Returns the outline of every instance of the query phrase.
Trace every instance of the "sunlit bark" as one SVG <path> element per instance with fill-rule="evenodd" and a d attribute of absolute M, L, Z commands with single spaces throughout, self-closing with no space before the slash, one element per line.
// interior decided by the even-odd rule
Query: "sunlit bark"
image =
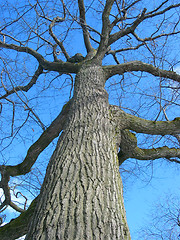
<path fill-rule="evenodd" d="M 115 133 L 109 119 L 109 114 L 108 95 L 104 89 L 105 77 L 101 67 L 91 65 L 82 67 L 76 78 L 74 94 L 73 100 L 67 124 L 59 140 L 55 151 L 50 161 L 40 195 L 38 204 L 29 230 L 26 239 L 55 239 L 130 239 L 129 231 L 127 226 L 122 193 L 122 185 L 119 173 L 119 169 L 115 141 Z"/>

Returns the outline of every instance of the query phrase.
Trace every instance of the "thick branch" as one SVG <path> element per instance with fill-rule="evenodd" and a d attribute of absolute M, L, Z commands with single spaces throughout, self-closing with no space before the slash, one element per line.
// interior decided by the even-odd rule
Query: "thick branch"
<path fill-rule="evenodd" d="M 98 57 L 98 55 L 101 59 L 103 58 L 108 46 L 109 36 L 112 29 L 112 27 L 110 23 L 109 17 L 114 0 L 106 0 L 106 2 L 102 16 L 102 28 L 100 44 L 99 45 L 96 56 Z"/>
<path fill-rule="evenodd" d="M 121 75 L 126 72 L 138 71 L 145 72 L 149 73 L 155 76 L 160 77 L 168 78 L 178 82 L 180 82 L 180 75 L 175 72 L 171 71 L 163 70 L 153 66 L 154 65 L 149 64 L 139 61 L 130 61 L 132 62 L 122 63 L 123 64 L 105 66 L 104 69 L 106 71 L 107 75 L 107 79 L 117 74 Z"/>
<path fill-rule="evenodd" d="M 9 206 L 18 212 L 21 212 L 19 213 L 25 212 L 25 209 L 23 209 L 16 205 L 14 202 L 10 201 Z"/>
<path fill-rule="evenodd" d="M 122 164 L 126 159 L 130 158 L 134 158 L 138 160 L 153 160 L 161 158 L 165 158 L 173 162 L 180 163 L 180 160 L 174 159 L 175 158 L 180 158 L 180 149 L 173 148 L 169 148 L 165 146 L 163 147 L 148 149 L 142 149 L 137 146 L 137 139 L 134 133 L 132 133 L 128 130 L 127 129 L 122 131 L 120 149 L 121 149 L 119 153 L 118 152 L 119 163 Z"/>
<path fill-rule="evenodd" d="M 39 65 L 39 66 L 32 78 L 30 82 L 25 86 L 19 86 L 15 87 L 11 90 L 6 90 L 6 94 L 2 95 L 0 98 L 1 99 L 5 98 L 10 95 L 14 93 L 19 91 L 23 91 L 27 92 L 36 82 L 39 76 L 43 73 L 43 69 L 41 65 Z"/>
<path fill-rule="evenodd" d="M 142 133 L 150 134 L 155 135 L 172 135 L 180 133 L 180 118 L 176 118 L 172 121 L 152 121 L 143 119 L 126 113 L 126 115 L 128 123 L 128 128 L 137 132 Z"/>
<path fill-rule="evenodd" d="M 71 101 L 69 101 L 63 108 L 61 112 L 58 116 L 52 123 L 42 134 L 38 140 L 30 147 L 25 158 L 23 162 L 15 166 L 0 166 L 0 170 L 1 172 L 5 170 L 8 175 L 11 176 L 16 176 L 28 173 L 35 162 L 39 155 L 59 134 L 63 129 L 63 127 L 65 123 L 67 115 L 69 111 Z"/>
<path fill-rule="evenodd" d="M 148 149 L 142 149 L 137 147 L 134 152 L 133 154 L 133 158 L 135 158 L 139 160 L 153 160 L 161 158 L 167 158 L 165 159 L 176 158 L 174 157 L 180 158 L 180 149 L 173 148 L 169 148 L 165 146 L 163 147 Z M 179 162 L 180 164 L 180 160 L 178 161 L 177 159 L 177 163 Z"/>
<path fill-rule="evenodd" d="M 90 42 L 89 33 L 87 28 L 85 14 L 85 10 L 84 1 L 82 0 L 78 0 L 79 11 L 80 15 L 80 24 L 82 28 L 83 32 L 84 41 L 87 52 L 88 53 L 92 51 L 92 47 Z"/>
<path fill-rule="evenodd" d="M 122 37 L 130 33 L 133 33 L 134 31 L 140 23 L 144 20 L 148 18 L 151 18 L 156 16 L 161 15 L 174 8 L 178 8 L 180 5 L 180 4 L 177 4 L 171 5 L 163 10 L 158 12 L 159 8 L 161 8 L 163 4 L 161 4 L 160 6 L 153 11 L 148 13 L 146 13 L 146 9 L 144 9 L 140 15 L 138 17 L 133 23 L 131 26 L 125 29 L 122 29 L 122 30 L 111 35 L 109 39 L 109 45 L 110 45 L 115 42 Z M 166 2 L 165 0 L 164 4 Z"/>
<path fill-rule="evenodd" d="M 24 47 L 13 44 L 7 44 L 0 41 L 0 47 L 7 48 L 5 49 L 10 49 L 14 50 L 18 52 L 22 52 L 27 53 L 31 55 L 36 58 L 39 63 L 45 70 L 54 71 L 62 73 L 77 73 L 79 69 L 80 66 L 76 64 L 73 64 L 69 62 L 50 62 L 44 59 L 44 57 L 36 51 L 28 47 Z"/>
<path fill-rule="evenodd" d="M 52 29 L 55 24 L 56 23 L 61 22 L 65 20 L 65 12 L 64 14 L 64 18 L 60 18 L 58 17 L 54 18 L 50 25 L 49 26 L 49 32 L 50 34 L 54 40 L 59 46 L 61 48 L 62 52 L 67 60 L 69 59 L 69 56 L 65 48 L 64 47 L 62 42 L 60 41 L 59 40 L 53 32 Z"/>
<path fill-rule="evenodd" d="M 27 47 L 24 47 L 13 44 L 9 44 L 3 43 L 1 40 L 0 42 L 0 47 L 8 49 L 10 49 L 20 52 L 24 52 L 29 54 L 36 58 L 39 63 L 43 66 L 43 64 L 45 60 L 41 54 L 40 54 L 36 51 L 31 48 Z"/>
<path fill-rule="evenodd" d="M 38 197 L 36 197 L 32 202 L 28 209 L 15 219 L 13 219 L 8 223 L 0 228 L 0 239 L 3 240 L 13 240 L 18 238 L 26 234 L 28 230 L 28 225 L 31 221 L 32 216 L 36 205 L 38 201 Z"/>
<path fill-rule="evenodd" d="M 154 135 L 170 135 L 179 134 L 180 132 L 180 118 L 176 118 L 172 121 L 152 121 L 137 117 L 130 114 L 126 113 L 118 107 L 116 106 L 112 106 L 110 107 L 113 118 L 120 129 L 129 129 L 134 131 L 138 133 L 142 133 Z"/>
<path fill-rule="evenodd" d="M 125 29 L 122 29 L 122 30 L 111 35 L 110 35 L 108 43 L 108 45 L 110 45 L 117 41 L 119 39 L 125 36 L 126 35 L 127 35 L 134 32 L 134 31 L 137 27 L 144 19 L 146 10 L 148 9 L 144 8 L 141 14 L 142 15 L 139 15 L 137 19 L 133 22 L 131 26 Z"/>

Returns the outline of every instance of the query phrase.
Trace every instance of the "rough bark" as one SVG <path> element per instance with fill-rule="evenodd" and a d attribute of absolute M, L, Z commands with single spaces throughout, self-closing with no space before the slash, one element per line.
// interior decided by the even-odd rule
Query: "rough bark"
<path fill-rule="evenodd" d="M 115 123 L 120 130 L 127 129 L 133 130 L 137 133 L 142 133 L 154 135 L 163 135 L 161 136 L 167 135 L 180 134 L 180 118 L 178 117 L 171 121 L 154 121 L 141 118 L 127 113 L 121 109 L 117 106 L 113 105 L 110 105 L 110 109 L 112 116 L 112 118 Z"/>
<path fill-rule="evenodd" d="M 118 163 L 114 129 L 110 122 L 109 113 L 108 95 L 104 89 L 105 77 L 104 73 L 101 67 L 90 65 L 84 65 L 76 76 L 74 95 L 67 123 L 60 137 L 56 148 L 50 160 L 39 198 L 39 203 L 36 209 L 33 220 L 29 229 L 26 239 L 30 240 L 61 239 L 78 240 L 89 239 L 117 239 L 119 240 L 130 239 L 129 231 L 126 220 L 122 192 L 122 184 L 120 176 Z"/>

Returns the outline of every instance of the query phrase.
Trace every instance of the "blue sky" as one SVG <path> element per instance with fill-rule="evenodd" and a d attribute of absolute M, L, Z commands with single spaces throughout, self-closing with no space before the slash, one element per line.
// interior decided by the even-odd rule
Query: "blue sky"
<path fill-rule="evenodd" d="M 163 202 L 164 197 L 168 195 L 172 195 L 176 196 L 180 198 L 180 177 L 179 170 L 180 172 L 180 167 L 175 166 L 175 164 L 170 164 L 169 166 L 165 166 L 161 168 L 156 168 L 153 173 L 153 177 L 150 182 L 143 182 L 137 179 L 134 183 L 128 184 L 127 189 L 125 189 L 125 194 L 124 194 L 127 219 L 131 233 L 132 240 L 136 240 L 140 239 L 137 232 L 142 228 L 152 222 L 152 218 L 150 218 L 152 210 L 154 210 L 154 206 L 158 205 L 159 201 Z M 163 203 L 166 204 L 166 202 Z"/>

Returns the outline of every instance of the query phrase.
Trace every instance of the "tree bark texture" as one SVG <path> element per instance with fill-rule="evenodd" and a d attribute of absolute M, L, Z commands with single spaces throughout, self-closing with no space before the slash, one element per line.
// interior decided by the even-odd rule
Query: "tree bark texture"
<path fill-rule="evenodd" d="M 70 111 L 64 130 L 59 139 L 55 150 L 50 160 L 46 174 L 33 220 L 30 225 L 26 239 L 31 240 L 96 240 L 116 240 L 126 240 L 130 239 L 129 231 L 126 220 L 122 191 L 122 184 L 119 172 L 119 168 L 117 154 L 115 130 L 109 116 L 109 110 L 108 95 L 104 88 L 105 80 L 105 76 L 101 67 L 96 65 L 90 65 L 84 64 L 78 73 L 75 80 L 74 94 Z"/>

